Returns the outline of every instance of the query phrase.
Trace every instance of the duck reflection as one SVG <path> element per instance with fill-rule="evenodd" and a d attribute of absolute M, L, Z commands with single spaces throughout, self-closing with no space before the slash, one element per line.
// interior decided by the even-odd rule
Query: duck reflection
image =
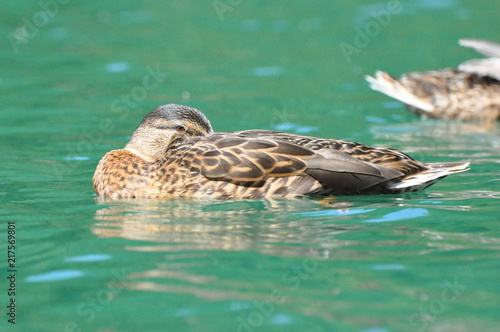
<path fill-rule="evenodd" d="M 134 247 L 134 250 L 145 251 L 221 250 L 240 251 L 250 250 L 273 255 L 296 256 L 305 256 L 314 254 L 312 246 L 317 245 L 317 236 L 330 236 L 347 232 L 355 226 L 332 224 L 334 223 L 323 224 L 323 220 L 311 221 L 303 211 L 320 211 L 326 207 L 334 209 L 338 215 L 337 221 L 363 217 L 357 214 L 350 214 L 348 208 L 353 202 L 329 200 L 321 201 L 302 199 L 294 200 L 269 200 L 224 202 L 183 200 L 165 201 L 145 200 L 113 201 L 99 200 L 99 204 L 108 205 L 96 212 L 94 219 L 98 221 L 92 229 L 93 233 L 101 237 L 118 237 L 136 240 L 158 242 L 151 246 Z"/>
<path fill-rule="evenodd" d="M 291 257 L 318 257 L 319 252 L 324 258 L 343 257 L 356 255 L 356 251 L 338 250 L 347 246 L 368 245 L 361 240 L 346 240 L 346 233 L 367 231 L 367 224 L 394 222 L 428 216 L 428 208 L 446 210 L 464 211 L 472 209 L 469 205 L 459 205 L 456 200 L 470 198 L 467 192 L 447 193 L 432 192 L 428 194 L 418 193 L 410 193 L 405 196 L 395 195 L 380 196 L 376 198 L 358 197 L 354 200 L 328 198 L 323 200 L 299 199 L 241 201 L 145 200 L 124 200 L 120 201 L 98 199 L 98 203 L 105 206 L 96 212 L 94 218 L 96 222 L 92 228 L 93 234 L 103 238 L 118 238 L 151 242 L 150 246 L 135 242 L 126 249 L 133 251 L 171 252 L 223 250 L 228 251 L 247 251 L 267 255 Z M 373 247 L 386 245 L 382 240 L 369 243 Z M 398 226 L 401 230 L 407 226 Z"/>

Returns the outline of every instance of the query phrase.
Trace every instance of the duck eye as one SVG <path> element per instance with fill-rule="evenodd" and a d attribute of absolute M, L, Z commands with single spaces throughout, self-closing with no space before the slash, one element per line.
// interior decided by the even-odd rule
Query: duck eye
<path fill-rule="evenodd" d="M 186 130 L 184 126 L 178 125 L 179 126 L 175 126 L 175 129 L 179 132 L 184 132 Z"/>

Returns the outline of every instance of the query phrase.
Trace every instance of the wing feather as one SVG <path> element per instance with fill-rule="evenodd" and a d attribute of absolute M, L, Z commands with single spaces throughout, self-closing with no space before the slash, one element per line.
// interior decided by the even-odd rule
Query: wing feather
<path fill-rule="evenodd" d="M 283 177 L 303 174 L 307 167 L 303 159 L 308 159 L 317 156 L 315 152 L 305 147 L 283 141 L 274 141 L 269 139 L 265 139 L 250 137 L 241 137 L 234 136 L 230 137 L 220 137 L 210 142 L 210 147 L 203 154 L 201 158 L 201 174 L 208 178 L 217 179 L 222 179 L 235 182 L 248 181 L 261 181 L 265 176 Z"/>
<path fill-rule="evenodd" d="M 316 150 L 296 143 L 278 139 L 273 140 L 268 136 L 261 137 L 267 132 L 256 132 L 252 133 L 244 132 L 246 135 L 237 134 L 233 136 L 220 136 L 216 139 L 210 139 L 205 142 L 205 150 L 200 158 L 201 162 L 201 174 L 208 178 L 224 180 L 236 183 L 257 183 L 270 177 L 276 178 L 297 176 L 316 179 L 326 191 L 342 194 L 358 193 L 380 184 L 404 176 L 400 171 L 362 160 L 345 152 L 330 148 Z"/>

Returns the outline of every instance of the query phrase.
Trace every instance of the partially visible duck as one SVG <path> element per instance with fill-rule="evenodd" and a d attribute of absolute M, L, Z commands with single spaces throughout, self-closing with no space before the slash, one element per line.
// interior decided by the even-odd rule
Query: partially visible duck
<path fill-rule="evenodd" d="M 461 64 L 457 69 L 450 68 L 425 72 L 404 74 L 400 79 L 396 78 L 383 71 L 377 71 L 375 77 L 365 76 L 371 88 L 403 102 L 411 112 L 427 117 L 447 119 L 472 120 L 481 120 L 489 124 L 500 119 L 500 44 L 481 40 L 467 39 L 462 39 L 458 42 L 463 46 L 471 47 L 491 58 L 471 60 Z"/>
<path fill-rule="evenodd" d="M 342 140 L 324 139 L 266 130 L 250 130 L 228 133 L 214 133 L 208 119 L 197 109 L 180 105 L 170 104 L 157 107 L 145 117 L 124 149 L 109 151 L 99 162 L 93 178 L 94 191 L 101 197 L 120 198 L 173 198 L 177 197 L 231 199 L 282 198 L 323 195 L 393 194 L 421 190 L 450 174 L 468 170 L 469 162 L 422 163 L 401 152 L 389 148 L 373 147 Z"/>

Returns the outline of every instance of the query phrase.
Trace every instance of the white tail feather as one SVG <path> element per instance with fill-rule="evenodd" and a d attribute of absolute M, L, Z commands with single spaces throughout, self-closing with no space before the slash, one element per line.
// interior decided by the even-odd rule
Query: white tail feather
<path fill-rule="evenodd" d="M 431 112 L 434 111 L 434 106 L 430 103 L 423 100 L 419 98 L 405 88 L 402 84 L 385 72 L 377 71 L 375 77 L 365 76 L 365 78 L 370 84 L 370 88 L 377 91 L 381 92 L 406 104 L 427 112 Z"/>
<path fill-rule="evenodd" d="M 391 189 L 399 189 L 417 187 L 415 188 L 425 187 L 433 183 L 441 178 L 445 177 L 451 174 L 465 171 L 469 169 L 470 162 L 465 163 L 432 163 L 428 164 L 431 168 L 425 171 L 408 177 L 402 180 L 402 182 L 397 183 L 391 186 Z"/>

